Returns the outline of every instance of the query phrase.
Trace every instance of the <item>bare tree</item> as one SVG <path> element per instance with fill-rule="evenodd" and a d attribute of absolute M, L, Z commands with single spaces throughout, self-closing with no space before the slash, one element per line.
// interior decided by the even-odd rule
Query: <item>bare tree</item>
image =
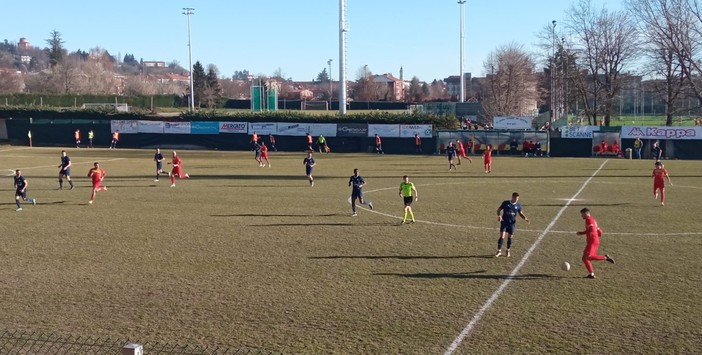
<path fill-rule="evenodd" d="M 484 63 L 486 77 L 482 84 L 481 91 L 483 95 L 483 107 L 488 117 L 511 115 L 531 115 L 535 114 L 538 97 L 538 80 L 535 71 L 535 63 L 531 55 L 524 51 L 521 45 L 511 43 L 500 47 L 490 54 Z"/>
<path fill-rule="evenodd" d="M 22 91 L 24 87 L 24 82 L 21 74 L 11 70 L 0 70 L 0 93 L 17 93 Z"/>
<path fill-rule="evenodd" d="M 657 80 L 652 80 L 654 92 L 665 103 L 666 117 L 666 125 L 671 126 L 673 121 L 673 116 L 677 111 L 675 104 L 686 85 L 686 77 L 683 67 L 689 67 L 680 53 L 688 51 L 685 42 L 680 39 L 688 38 L 688 34 L 680 33 L 688 29 L 688 25 L 692 19 L 686 8 L 687 0 L 627 0 L 628 9 L 639 25 L 640 32 L 645 39 L 643 46 L 649 62 L 650 73 Z"/>
<path fill-rule="evenodd" d="M 604 125 L 609 126 L 612 114 L 613 101 L 621 89 L 621 75 L 624 69 L 636 59 L 639 53 L 639 46 L 638 31 L 630 16 L 625 11 L 610 11 L 603 7 L 598 11 L 594 9 L 591 0 L 581 0 L 570 8 L 566 27 L 570 30 L 581 67 L 589 71 L 593 81 L 592 96 L 594 102 L 590 106 L 588 91 L 589 84 L 584 82 L 585 76 L 580 83 L 580 89 L 585 105 L 586 114 L 596 122 L 598 112 L 602 112 L 604 116 Z"/>

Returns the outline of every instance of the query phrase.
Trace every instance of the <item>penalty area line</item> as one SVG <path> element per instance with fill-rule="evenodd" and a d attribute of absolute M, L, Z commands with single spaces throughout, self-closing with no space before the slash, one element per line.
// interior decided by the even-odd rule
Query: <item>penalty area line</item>
<path fill-rule="evenodd" d="M 444 353 L 444 355 L 452 355 L 461 344 L 470 334 L 487 311 L 492 307 L 493 303 L 497 300 L 521 269 L 543 239 L 555 225 L 565 211 L 577 198 L 592 180 L 603 168 L 609 159 L 606 159 L 600 166 L 582 185 L 578 191 L 572 196 L 558 212 L 546 228 L 533 243 L 514 269 L 510 273 L 509 275 L 486 301 L 461 332 L 450 345 Z"/>

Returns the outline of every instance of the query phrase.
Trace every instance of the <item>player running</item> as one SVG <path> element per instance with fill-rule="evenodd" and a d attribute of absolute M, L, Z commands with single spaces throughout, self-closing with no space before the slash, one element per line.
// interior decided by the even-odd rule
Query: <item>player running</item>
<path fill-rule="evenodd" d="M 400 185 L 399 191 L 399 195 L 403 198 L 404 206 L 404 210 L 403 219 L 401 224 L 406 224 L 408 214 L 411 218 L 411 221 L 408 223 L 414 223 L 415 220 L 411 206 L 412 202 L 418 200 L 418 195 L 415 186 L 412 182 L 409 182 L 409 178 L 406 174 L 403 178 L 403 181 Z"/>
<path fill-rule="evenodd" d="M 163 165 L 164 157 L 160 150 L 160 148 L 156 148 L 156 152 L 154 156 L 154 160 L 156 164 L 156 177 L 154 181 L 154 182 L 158 182 L 160 177 L 160 174 L 166 174 L 163 170 Z"/>
<path fill-rule="evenodd" d="M 74 189 L 74 185 L 71 179 L 70 174 L 71 160 L 67 155 L 66 151 L 61 151 L 61 162 L 58 166 L 60 169 L 58 178 L 59 184 L 59 190 L 62 190 L 63 186 L 63 176 L 69 182 L 71 190 Z"/>
<path fill-rule="evenodd" d="M 305 157 L 302 164 L 305 165 L 306 175 L 310 185 L 310 187 L 314 187 L 313 169 L 316 164 L 315 160 L 312 156 L 312 151 L 308 151 L 306 159 Z"/>
<path fill-rule="evenodd" d="M 528 219 L 522 211 L 521 204 L 518 202 L 519 198 L 519 193 L 513 192 L 511 200 L 504 200 L 497 210 L 497 216 L 500 223 L 500 235 L 498 241 L 498 249 L 494 257 L 500 257 L 502 254 L 502 248 L 505 237 L 508 236 L 507 241 L 506 258 L 511 256 L 510 250 L 516 225 L 516 216 L 519 215 L 522 219 L 528 223 L 530 223 Z"/>
<path fill-rule="evenodd" d="M 14 181 L 14 186 L 16 187 L 15 198 L 17 207 L 16 211 L 23 211 L 22 206 L 20 200 L 27 201 L 28 203 L 30 200 L 33 205 L 36 205 L 36 198 L 27 197 L 27 193 L 26 189 L 28 186 L 28 182 L 23 175 L 22 177 L 21 171 L 18 168 L 15 172 Z"/>
<path fill-rule="evenodd" d="M 351 202 L 352 212 L 352 217 L 357 216 L 356 207 L 356 199 L 358 199 L 360 204 L 368 206 L 372 211 L 373 207 L 373 203 L 366 201 L 364 201 L 362 189 L 365 184 L 364 178 L 359 175 L 359 170 L 354 168 L 353 172 L 353 176 L 350 177 L 349 182 L 349 186 L 352 186 Z"/>
<path fill-rule="evenodd" d="M 269 134 L 269 140 L 270 148 L 274 150 L 272 151 L 277 151 L 276 144 L 276 140 L 273 134 Z"/>
<path fill-rule="evenodd" d="M 458 165 L 461 165 L 461 158 L 463 158 L 467 159 L 472 164 L 472 160 L 466 153 L 465 147 L 459 138 L 456 141 L 457 156 L 458 160 Z"/>
<path fill-rule="evenodd" d="M 488 144 L 486 148 L 483 152 L 483 156 L 484 162 L 485 173 L 491 173 L 491 168 L 492 150 L 492 146 Z"/>
<path fill-rule="evenodd" d="M 270 169 L 271 165 L 269 159 L 268 152 L 268 148 L 265 143 L 266 142 L 261 142 L 260 147 L 260 156 L 259 161 L 263 164 L 263 166 L 268 166 Z M 263 161 L 264 159 L 266 163 L 262 163 Z"/>
<path fill-rule="evenodd" d="M 261 157 L 262 153 L 262 149 L 261 145 L 257 143 L 253 143 L 253 149 L 255 153 L 255 159 L 260 167 L 263 167 L 263 165 Z"/>
<path fill-rule="evenodd" d="M 592 217 L 588 208 L 583 208 L 580 212 L 582 217 L 585 221 L 585 230 L 583 231 L 576 232 L 577 235 L 586 235 L 586 246 L 583 252 L 582 260 L 585 265 L 588 272 L 587 278 L 594 279 L 595 277 L 594 270 L 591 261 L 596 260 L 600 261 L 604 260 L 614 264 L 615 260 L 608 255 L 597 255 L 599 243 L 599 238 L 602 234 L 602 230 L 598 226 L 596 220 Z"/>
<path fill-rule="evenodd" d="M 377 134 L 375 134 L 375 143 L 376 147 L 375 150 L 377 154 L 384 154 L 384 152 L 382 148 L 382 142 L 381 137 Z"/>
<path fill-rule="evenodd" d="M 79 146 L 81 142 L 80 135 L 80 129 L 78 129 L 74 132 L 74 136 L 76 144 L 76 148 L 80 148 Z"/>
<path fill-rule="evenodd" d="M 172 155 L 172 161 L 168 163 L 174 165 L 170 174 L 171 182 L 171 187 L 175 187 L 175 177 L 177 176 L 181 179 L 187 178 L 191 177 L 187 173 L 183 174 L 182 167 L 182 161 L 178 155 L 177 157 L 177 152 L 173 150 Z"/>
<path fill-rule="evenodd" d="M 94 167 L 90 169 L 87 176 L 92 178 L 92 191 L 89 203 L 91 205 L 93 204 L 97 191 L 107 191 L 107 187 L 101 186 L 101 184 L 104 179 L 106 175 L 105 170 L 100 167 L 98 162 L 94 162 Z"/>
<path fill-rule="evenodd" d="M 91 129 L 88 133 L 88 140 L 89 144 L 88 146 L 89 148 L 93 148 L 94 131 Z"/>
<path fill-rule="evenodd" d="M 456 149 L 453 142 L 449 140 L 449 144 L 447 148 L 446 146 L 446 152 L 449 164 L 449 170 L 450 172 L 452 168 L 455 170 L 457 170 L 456 164 L 454 162 L 454 158 L 456 155 Z"/>
<path fill-rule="evenodd" d="M 660 191 L 661 202 L 661 206 L 664 206 L 665 198 L 665 179 L 667 179 L 669 184 L 672 185 L 667 169 L 665 169 L 660 161 L 657 161 L 653 170 L 652 175 L 654 183 L 653 188 L 654 199 L 658 199 L 658 191 Z"/>

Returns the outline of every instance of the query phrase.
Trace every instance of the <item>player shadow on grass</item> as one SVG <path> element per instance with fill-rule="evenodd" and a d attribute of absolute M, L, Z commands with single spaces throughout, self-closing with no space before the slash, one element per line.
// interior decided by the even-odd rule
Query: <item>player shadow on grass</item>
<path fill-rule="evenodd" d="M 243 213 L 239 214 L 223 214 L 211 215 L 211 217 L 307 217 L 314 216 L 323 217 L 340 216 L 343 214 L 337 214 L 333 213 L 329 214 L 292 214 L 270 213 Z"/>
<path fill-rule="evenodd" d="M 494 258 L 494 255 L 465 255 L 443 256 L 424 256 L 420 255 L 416 256 L 406 255 L 390 255 L 368 256 L 323 256 L 309 257 L 309 259 L 357 259 L 380 260 L 388 259 L 407 260 L 422 260 L 445 259 L 460 259 L 479 258 L 490 259 Z"/>
<path fill-rule="evenodd" d="M 574 202 L 569 205 L 569 206 L 574 207 L 580 207 L 580 206 L 584 207 L 595 206 L 624 206 L 633 205 L 630 203 L 612 203 L 608 204 L 604 203 L 582 203 Z M 537 206 L 542 207 L 563 207 L 564 204 L 560 203 L 562 204 L 529 204 L 527 205 L 525 204 L 522 206 L 527 207 Z"/>
<path fill-rule="evenodd" d="M 483 274 L 487 270 L 479 270 L 479 271 L 456 273 L 411 273 L 407 274 L 399 273 L 374 273 L 373 276 L 394 276 L 408 278 L 431 279 L 445 278 L 464 279 L 487 279 L 504 280 L 508 279 L 515 280 L 534 280 L 552 278 L 560 278 L 562 277 L 548 274 L 530 274 L 516 275 L 512 276 L 508 274 Z"/>

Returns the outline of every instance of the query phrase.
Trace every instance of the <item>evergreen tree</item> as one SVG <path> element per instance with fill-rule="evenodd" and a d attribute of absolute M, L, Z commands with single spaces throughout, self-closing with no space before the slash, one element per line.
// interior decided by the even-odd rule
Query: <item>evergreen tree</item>
<path fill-rule="evenodd" d="M 62 40 L 61 35 L 58 31 L 54 30 L 50 33 L 51 38 L 47 39 L 46 41 L 49 47 L 48 50 L 49 61 L 52 68 L 59 64 L 63 62 L 65 48 L 64 50 L 63 45 L 64 41 Z"/>
<path fill-rule="evenodd" d="M 194 96 L 195 102 L 198 107 L 201 106 L 203 97 L 207 86 L 207 79 L 205 71 L 203 65 L 197 60 L 193 67 L 192 75 Z"/>
<path fill-rule="evenodd" d="M 203 93 L 201 101 L 204 101 L 208 108 L 213 108 L 218 105 L 223 96 L 223 91 L 221 86 L 218 80 L 216 67 L 210 64 L 206 77 L 206 87 Z"/>

